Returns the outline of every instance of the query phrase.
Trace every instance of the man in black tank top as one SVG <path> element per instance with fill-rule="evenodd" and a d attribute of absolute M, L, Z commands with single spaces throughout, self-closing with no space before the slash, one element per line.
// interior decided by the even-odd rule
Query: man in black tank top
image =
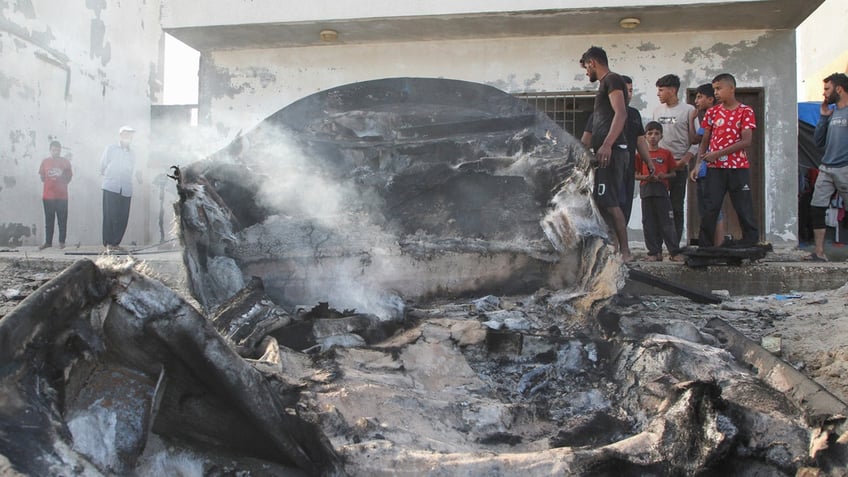
<path fill-rule="evenodd" d="M 591 145 L 596 158 L 595 180 L 593 194 L 595 201 L 614 236 L 615 241 L 624 261 L 628 262 L 632 259 L 629 247 L 625 218 L 619 203 L 619 191 L 623 190 L 624 173 L 629 156 L 624 130 L 627 116 L 626 105 L 626 85 L 621 76 L 609 70 L 607 55 L 603 49 L 592 46 L 581 57 L 580 62 L 591 82 L 600 81 L 599 89 L 595 97 L 592 128 Z"/>

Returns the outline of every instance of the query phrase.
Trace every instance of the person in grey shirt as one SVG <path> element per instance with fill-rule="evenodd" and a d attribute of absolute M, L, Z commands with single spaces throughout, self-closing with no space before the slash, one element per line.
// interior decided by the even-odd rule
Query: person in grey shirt
<path fill-rule="evenodd" d="M 120 245 L 127 227 L 133 190 L 132 183 L 132 178 L 135 162 L 135 153 L 130 147 L 135 130 L 129 126 L 124 126 L 119 129 L 120 143 L 107 146 L 101 158 L 100 172 L 103 177 L 102 188 L 103 196 L 102 205 L 103 203 L 102 235 L 103 245 L 108 249 L 120 249 Z"/>
<path fill-rule="evenodd" d="M 824 151 L 811 202 L 811 214 L 815 247 L 814 251 L 807 259 L 813 261 L 827 261 L 824 251 L 824 244 L 826 228 L 825 215 L 833 194 L 838 191 L 845 203 L 848 203 L 848 155 L 848 76 L 843 73 L 834 73 L 823 80 L 824 84 L 823 100 L 820 111 L 821 115 L 814 132 L 814 141 L 818 147 L 823 147 Z M 829 106 L 835 105 L 834 110 Z"/>
<path fill-rule="evenodd" d="M 661 104 L 654 109 L 652 119 L 663 125 L 663 139 L 660 143 L 660 147 L 670 150 L 674 156 L 676 176 L 669 180 L 669 190 L 672 207 L 673 219 L 678 245 L 683 236 L 685 195 L 687 186 L 688 164 L 694 156 L 689 129 L 690 114 L 695 110 L 694 106 L 679 100 L 680 79 L 677 75 L 668 74 L 661 77 L 656 81 L 657 95 Z"/>

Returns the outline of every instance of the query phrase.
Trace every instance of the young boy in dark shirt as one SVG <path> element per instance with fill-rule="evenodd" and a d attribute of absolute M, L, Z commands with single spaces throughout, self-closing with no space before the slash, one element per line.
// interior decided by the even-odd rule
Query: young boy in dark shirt
<path fill-rule="evenodd" d="M 705 131 L 703 124 L 706 112 L 715 105 L 714 89 L 711 83 L 706 83 L 699 86 L 696 91 L 695 104 L 695 109 L 690 117 L 690 135 L 696 150 L 701 141 Z M 707 162 L 698 157 L 696 161 L 696 166 L 690 171 L 690 180 L 696 183 L 698 210 L 699 216 L 702 220 L 706 213 L 706 186 Z M 724 214 L 720 211 L 716 224 L 714 242 L 714 246 L 722 246 L 725 235 Z"/>
<path fill-rule="evenodd" d="M 651 121 L 646 125 L 645 134 L 654 168 L 652 175 L 640 154 L 636 155 L 636 180 L 640 180 L 640 194 L 642 209 L 643 228 L 648 256 L 646 260 L 652 262 L 662 261 L 662 243 L 665 242 L 671 261 L 682 262 L 684 259 L 677 244 L 669 193 L 669 178 L 675 177 L 675 161 L 672 153 L 668 150 L 659 147 L 659 143 L 662 138 L 662 126 L 659 122 Z"/>

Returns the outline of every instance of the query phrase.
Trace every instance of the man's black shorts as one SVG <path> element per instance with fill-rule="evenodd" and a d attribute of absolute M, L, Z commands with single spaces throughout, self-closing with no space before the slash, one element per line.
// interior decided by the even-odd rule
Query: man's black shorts
<path fill-rule="evenodd" d="M 624 175 L 629 158 L 629 154 L 626 148 L 622 149 L 617 146 L 613 146 L 609 167 L 595 169 L 595 177 L 593 195 L 597 206 L 601 208 L 607 208 L 619 206 L 619 192 L 623 187 Z"/>

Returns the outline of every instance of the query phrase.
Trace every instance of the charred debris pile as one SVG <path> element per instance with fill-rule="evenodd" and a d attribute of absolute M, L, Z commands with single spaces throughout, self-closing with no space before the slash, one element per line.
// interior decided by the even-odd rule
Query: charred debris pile
<path fill-rule="evenodd" d="M 787 369 L 720 320 L 655 319 L 612 306 L 627 272 L 606 242 L 590 195 L 591 167 L 582 146 L 547 119 L 511 96 L 486 86 L 450 80 L 398 78 L 349 85 L 313 95 L 286 107 L 215 155 L 177 171 L 180 229 L 192 298 L 183 297 L 161 284 L 139 262 L 80 261 L 32 294 L 0 322 L 0 470 L 28 475 L 604 475 L 843 475 L 847 464 L 844 402 Z"/>

